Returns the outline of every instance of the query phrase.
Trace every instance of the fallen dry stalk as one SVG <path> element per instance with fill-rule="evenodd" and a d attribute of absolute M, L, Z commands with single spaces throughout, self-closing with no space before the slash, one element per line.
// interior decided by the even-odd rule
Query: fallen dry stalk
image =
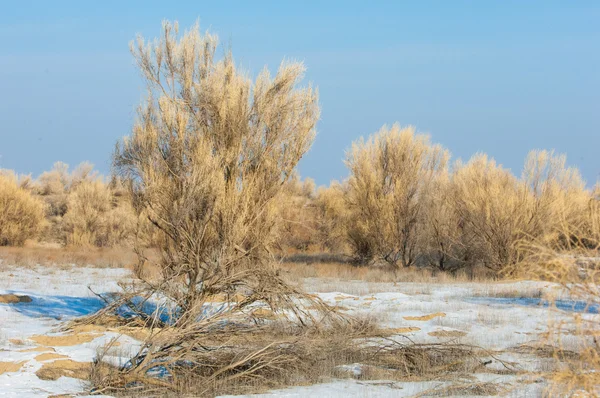
<path fill-rule="evenodd" d="M 330 320 L 325 324 L 304 325 L 281 319 L 258 325 L 243 321 L 242 315 L 222 328 L 214 326 L 225 319 L 220 316 L 206 320 L 200 320 L 195 326 L 184 328 L 167 326 L 151 334 L 140 351 L 127 366 L 116 368 L 104 363 L 100 354 L 91 378 L 96 392 L 127 395 L 136 391 L 148 394 L 152 391 L 162 394 L 176 393 L 181 395 L 208 396 L 256 392 L 286 386 L 322 382 L 339 375 L 339 366 L 358 362 L 365 369 L 358 377 L 362 379 L 423 380 L 455 380 L 482 368 L 494 359 L 493 354 L 472 346 L 449 342 L 437 344 L 416 344 L 408 339 L 398 340 L 387 336 L 370 321 L 349 318 Z M 506 365 L 507 371 L 515 371 Z"/>

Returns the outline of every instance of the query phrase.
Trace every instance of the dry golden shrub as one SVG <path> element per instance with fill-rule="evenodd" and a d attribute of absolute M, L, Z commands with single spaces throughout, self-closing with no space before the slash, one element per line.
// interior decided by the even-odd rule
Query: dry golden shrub
<path fill-rule="evenodd" d="M 64 217 L 63 221 L 66 234 L 66 243 L 75 246 L 95 245 L 100 239 L 104 225 L 104 216 L 111 208 L 111 194 L 107 187 L 100 181 L 79 184 L 68 196 L 68 209 Z"/>
<path fill-rule="evenodd" d="M 94 165 L 86 161 L 81 163 L 70 173 L 68 182 L 70 192 L 80 184 L 86 182 L 91 182 L 96 180 L 100 178 L 97 172 L 93 170 Z"/>
<path fill-rule="evenodd" d="M 566 156 L 543 150 L 544 151 L 531 151 L 526 158 L 522 179 L 528 193 L 527 200 L 528 222 L 524 229 L 530 238 L 537 239 L 541 237 L 556 239 L 570 238 L 568 231 L 578 230 L 588 219 L 588 206 L 592 197 L 590 192 L 586 189 L 585 184 L 576 168 L 566 166 Z"/>
<path fill-rule="evenodd" d="M 439 145 L 431 144 L 428 135 L 416 134 L 413 127 L 402 128 L 396 124 L 391 129 L 384 127 L 366 142 L 362 139 L 354 143 L 347 155 L 346 163 L 350 171 L 346 200 L 350 213 L 348 234 L 350 242 L 356 255 L 364 260 L 381 259 L 395 265 L 401 264 L 406 267 L 414 264 L 423 246 L 423 227 L 426 214 L 426 199 L 434 188 L 433 184 L 437 175 L 446 169 L 449 153 Z"/>
<path fill-rule="evenodd" d="M 347 250 L 347 226 L 348 212 L 345 200 L 346 190 L 345 186 L 334 180 L 329 187 L 320 187 L 317 191 L 316 197 L 314 201 L 314 206 L 316 211 L 318 240 L 321 244 L 322 248 L 334 253 L 345 253 Z"/>
<path fill-rule="evenodd" d="M 0 173 L 0 246 L 12 245 L 19 246 L 23 245 L 27 239 L 35 239 L 42 228 L 44 223 L 44 207 L 43 203 L 34 197 L 25 189 L 19 186 L 16 179 L 9 174 Z"/>
<path fill-rule="evenodd" d="M 66 236 L 66 244 L 76 246 L 96 246 L 101 247 L 121 245 L 128 243 L 127 239 L 135 233 L 137 219 L 133 210 L 128 203 L 123 203 L 118 206 L 114 203 L 112 193 L 108 186 L 101 179 L 91 180 L 80 180 L 68 196 L 68 209 L 63 219 L 63 226 Z"/>
<path fill-rule="evenodd" d="M 235 290 L 246 284 L 252 291 L 263 283 L 278 283 L 270 272 L 270 248 L 274 244 L 277 219 L 276 203 L 280 198 L 282 187 L 292 174 L 297 163 L 312 144 L 319 112 L 317 92 L 310 87 L 297 87 L 304 73 L 303 64 L 283 62 L 274 78 L 265 68 L 254 82 L 238 71 L 230 54 L 216 59 L 217 40 L 215 36 L 200 33 L 197 25 L 179 37 L 177 25 L 165 22 L 159 41 L 147 42 L 141 37 L 130 47 L 148 85 L 149 97 L 140 108 L 132 134 L 120 143 L 114 157 L 115 170 L 130 190 L 135 207 L 163 236 L 160 248 L 163 257 L 158 264 L 165 282 L 161 287 L 162 293 L 175 300 L 184 315 L 194 318 L 202 302 L 217 292 Z"/>
<path fill-rule="evenodd" d="M 528 218 L 527 210 L 528 194 L 523 185 L 514 175 L 484 154 L 477 154 L 466 164 L 457 161 L 451 180 L 451 190 L 448 198 L 458 218 L 457 239 L 460 243 L 463 252 L 461 256 L 463 261 L 470 262 L 498 271 L 517 260 L 516 242 L 523 237 Z"/>
<path fill-rule="evenodd" d="M 308 253 L 335 253 L 342 254 L 346 252 L 346 222 L 347 214 L 345 210 L 344 189 L 341 184 L 334 182 L 328 187 L 315 188 L 314 180 L 308 178 L 301 180 L 294 175 L 284 187 L 277 206 L 278 216 L 281 221 L 277 233 L 277 246 L 285 254 L 291 254 L 299 252 Z"/>
<path fill-rule="evenodd" d="M 305 251 L 319 244 L 316 232 L 316 217 L 314 205 L 315 185 L 313 180 L 308 178 L 303 181 L 294 173 L 284 186 L 276 206 L 277 217 L 281 220 L 278 224 L 276 243 L 279 248 L 284 252 L 300 250 Z"/>
<path fill-rule="evenodd" d="M 41 196 L 42 195 L 55 195 L 64 193 L 68 188 L 70 178 L 68 170 L 69 166 L 62 162 L 56 162 L 51 170 L 43 173 L 39 176 L 38 181 Z"/>
<path fill-rule="evenodd" d="M 433 184 L 434 188 L 431 193 L 426 199 L 426 219 L 424 225 L 424 252 L 422 256 L 424 265 L 432 266 L 441 271 L 449 271 L 454 273 L 458 270 L 472 265 L 469 239 L 454 203 L 454 191 L 452 183 L 452 175 L 447 169 L 437 174 Z"/>
<path fill-rule="evenodd" d="M 589 219 L 587 212 L 591 196 L 577 170 L 566 166 L 566 157 L 550 151 L 531 151 L 527 157 L 521 180 L 483 154 L 476 155 L 466 164 L 457 162 L 452 173 L 446 178 L 439 179 L 438 186 L 431 205 L 430 220 L 431 229 L 428 235 L 439 247 L 438 259 L 450 260 L 451 268 L 482 265 L 497 272 L 512 272 L 521 259 L 517 246 L 523 242 L 532 242 L 542 239 L 566 243 L 578 238 L 567 232 L 577 230 Z"/>

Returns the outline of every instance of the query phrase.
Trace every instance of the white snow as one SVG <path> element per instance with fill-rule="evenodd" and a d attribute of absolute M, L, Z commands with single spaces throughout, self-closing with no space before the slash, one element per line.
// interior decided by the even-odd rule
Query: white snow
<path fill-rule="evenodd" d="M 337 291 L 319 292 L 317 288 L 312 291 L 326 302 L 349 314 L 375 317 L 383 328 L 419 328 L 407 334 L 414 342 L 437 342 L 453 340 L 476 345 L 489 350 L 509 350 L 499 355 L 503 360 L 520 364 L 526 370 L 535 370 L 544 366 L 543 361 L 532 355 L 513 353 L 510 349 L 521 344 L 539 341 L 551 322 L 569 319 L 570 314 L 536 307 L 497 305 L 468 301 L 472 296 L 500 296 L 505 292 L 547 292 L 554 297 L 565 295 L 557 286 L 537 282 L 429 284 L 421 283 L 377 283 L 373 289 L 365 282 L 334 281 L 328 286 L 335 286 Z M 52 394 L 75 394 L 88 392 L 88 387 L 80 380 L 64 377 L 56 381 L 41 381 L 34 373 L 43 365 L 34 359 L 40 352 L 21 352 L 37 345 L 27 338 L 36 335 L 51 334 L 71 315 L 95 297 L 88 286 L 96 293 L 120 291 L 117 282 L 130 277 L 127 270 L 77 267 L 43 267 L 21 268 L 0 264 L 0 294 L 9 293 L 24 294 L 53 306 L 57 312 L 64 312 L 65 316 L 40 316 L 25 310 L 17 304 L 12 305 L 0 304 L 0 362 L 26 362 L 19 371 L 0 375 L 0 397 L 45 397 Z M 253 396 L 258 397 L 397 397 L 414 395 L 432 388 L 444 386 L 442 382 L 413 382 L 367 381 L 345 379 L 309 386 L 298 386 Z M 122 364 L 137 348 L 140 343 L 130 337 L 107 332 L 86 343 L 64 347 L 53 347 L 56 352 L 76 361 L 89 362 L 95 358 L 98 349 L 114 338 L 119 338 L 121 353 L 112 353 L 104 359 L 111 363 Z M 543 386 L 539 383 L 520 383 L 517 375 L 501 376 L 489 373 L 475 374 L 479 380 L 513 385 L 510 396 L 538 396 Z M 441 331 L 463 332 L 465 336 L 445 338 L 429 334 Z M 360 377 L 361 364 L 347 364 L 348 376 Z M 404 318 L 421 317 L 438 313 L 445 315 L 422 320 Z M 502 365 L 497 361 L 489 365 L 490 370 Z M 585 318 L 596 318 L 600 315 L 587 314 Z M 14 339 L 22 340 L 23 344 L 17 344 Z"/>

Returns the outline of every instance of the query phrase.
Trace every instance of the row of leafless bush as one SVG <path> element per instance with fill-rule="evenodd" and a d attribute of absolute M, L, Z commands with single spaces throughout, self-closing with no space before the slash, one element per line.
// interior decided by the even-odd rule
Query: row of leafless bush
<path fill-rule="evenodd" d="M 413 128 L 402 128 L 395 124 L 391 129 L 385 127 L 370 139 L 356 141 L 348 152 L 346 162 L 351 176 L 342 183 L 333 182 L 329 187 L 314 190 L 312 180 L 293 180 L 285 193 L 289 196 L 281 210 L 285 227 L 279 241 L 286 248 L 345 251 L 364 263 L 381 261 L 400 267 L 420 265 L 453 271 L 467 267 L 484 267 L 498 273 L 519 262 L 523 257 L 519 248 L 525 242 L 545 240 L 564 245 L 597 246 L 598 241 L 584 238 L 597 221 L 600 187 L 588 190 L 577 169 L 566 166 L 566 157 L 550 151 L 531 151 L 527 158 L 520 178 L 484 154 L 477 154 L 466 163 L 459 160 L 451 164 L 449 152 L 437 144 L 432 144 L 426 135 L 416 133 Z"/>
<path fill-rule="evenodd" d="M 442 270 L 456 271 L 461 268 L 481 266 L 500 271 L 520 261 L 519 243 L 548 239 L 567 244 L 594 246 L 598 242 L 578 238 L 594 227 L 600 196 L 600 189 L 588 190 L 577 170 L 566 166 L 565 156 L 546 151 L 533 151 L 528 155 L 520 179 L 484 154 L 477 154 L 469 161 L 450 164 L 448 151 L 430 141 L 426 135 L 418 134 L 411 128 L 384 128 L 368 140 L 354 143 L 345 160 L 351 173 L 347 181 L 316 189 L 313 180 L 293 176 L 284 187 L 281 200 L 277 202 L 278 226 L 276 244 L 284 252 L 323 252 L 347 254 L 364 263 L 382 261 L 398 266 L 427 265 Z M 28 238 L 74 246 L 130 246 L 135 236 L 150 234 L 148 226 L 135 212 L 119 179 L 108 180 L 95 173 L 90 163 L 83 163 L 70 173 L 67 164 L 57 162 L 51 171 L 45 172 L 36 179 L 4 171 L 0 177 L 0 245 L 22 245 Z"/>
<path fill-rule="evenodd" d="M 94 172 L 91 164 L 83 163 L 70 172 L 67 164 L 58 161 L 52 170 L 45 172 L 35 179 L 28 175 L 20 176 L 9 170 L 1 170 L 0 175 L 0 245 L 21 246 L 28 240 L 72 246 L 87 246 L 108 247 L 130 245 L 139 228 L 138 219 L 125 195 L 125 190 L 117 179 L 108 180 Z"/>

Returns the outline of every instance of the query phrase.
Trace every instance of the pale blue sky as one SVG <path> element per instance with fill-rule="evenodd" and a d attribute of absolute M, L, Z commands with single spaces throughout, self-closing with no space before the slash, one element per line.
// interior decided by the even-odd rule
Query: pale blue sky
<path fill-rule="evenodd" d="M 536 148 L 555 149 L 568 155 L 569 163 L 578 166 L 590 184 L 600 177 L 600 2 L 594 1 L 289 1 L 101 1 L 0 1 L 0 167 L 37 175 L 58 160 L 74 165 L 88 159 L 102 172 L 109 173 L 111 151 L 117 139 L 128 133 L 144 90 L 127 48 L 137 32 L 151 38 L 159 34 L 162 19 L 177 19 L 184 28 L 200 18 L 201 27 L 217 33 L 224 42 L 231 43 L 235 59 L 252 74 L 267 64 L 273 70 L 284 57 L 305 61 L 308 70 L 307 79 L 320 88 L 322 115 L 315 144 L 300 165 L 300 175 L 313 177 L 320 185 L 347 176 L 343 156 L 353 140 L 377 131 L 383 124 L 411 124 L 451 150 L 454 158 L 467 158 L 477 151 L 486 152 L 519 174 L 527 151 Z"/>

